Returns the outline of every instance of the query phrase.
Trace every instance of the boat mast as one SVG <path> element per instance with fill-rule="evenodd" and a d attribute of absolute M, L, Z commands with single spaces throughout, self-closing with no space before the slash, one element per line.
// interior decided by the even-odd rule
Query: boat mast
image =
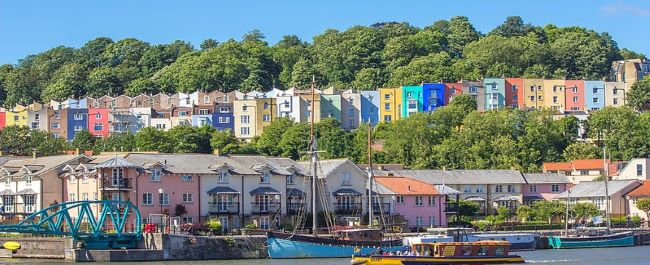
<path fill-rule="evenodd" d="M 368 125 L 368 160 L 369 164 L 368 173 L 368 216 L 368 227 L 371 228 L 373 224 L 373 217 L 372 196 L 373 176 L 372 153 L 372 148 L 371 146 L 372 140 L 371 136 L 372 132 L 372 128 L 370 122 Z"/>
<path fill-rule="evenodd" d="M 570 191 L 567 187 L 567 185 L 565 185 L 565 189 L 567 193 L 566 202 L 565 222 L 565 235 L 568 235 L 568 224 L 569 218 L 570 200 Z M 559 169 L 557 173 L 559 177 L 560 176 Z"/>
<path fill-rule="evenodd" d="M 603 135 L 603 160 L 605 179 L 604 177 L 605 189 L 606 210 L 606 218 L 607 230 L 609 230 L 611 226 L 610 215 L 610 205 L 608 187 L 609 177 L 609 173 L 607 160 L 606 153 L 606 147 L 604 141 L 604 133 Z"/>
<path fill-rule="evenodd" d="M 314 132 L 314 120 L 315 112 L 314 114 L 315 94 L 315 76 L 312 76 L 312 81 L 311 88 L 312 98 L 310 106 L 310 116 L 311 122 L 310 121 L 311 153 L 311 159 L 312 191 L 311 201 L 312 215 L 312 234 L 317 236 L 317 221 L 316 200 L 317 184 L 316 186 L 317 172 L 317 147 L 316 138 Z"/>

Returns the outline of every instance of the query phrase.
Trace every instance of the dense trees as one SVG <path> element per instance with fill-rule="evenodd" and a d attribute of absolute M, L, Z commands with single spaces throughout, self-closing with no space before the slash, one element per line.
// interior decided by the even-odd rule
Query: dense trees
<path fill-rule="evenodd" d="M 417 28 L 406 23 L 390 22 L 377 23 L 370 26 L 355 26 L 343 31 L 329 29 L 314 37 L 311 44 L 293 35 L 287 35 L 273 45 L 269 45 L 260 31 L 254 30 L 244 35 L 240 41 L 205 39 L 198 50 L 188 43 L 179 40 L 166 44 L 153 45 L 133 38 L 114 40 L 102 37 L 91 40 L 78 49 L 60 46 L 38 54 L 25 57 L 16 64 L 0 66 L 0 102 L 7 108 L 19 103 L 28 104 L 34 101 L 74 97 L 128 94 L 133 95 L 141 93 L 211 91 L 217 89 L 225 91 L 297 87 L 308 87 L 315 76 L 318 86 L 352 87 L 362 89 L 432 82 L 477 79 L 484 76 L 511 76 L 600 79 L 607 76 L 611 62 L 616 59 L 645 58 L 645 56 L 626 49 L 620 49 L 607 33 L 599 33 L 580 27 L 535 26 L 524 22 L 520 17 L 508 17 L 505 22 L 485 35 L 475 29 L 466 17 L 460 16 L 435 22 L 424 28 Z M 642 107 L 636 100 L 635 107 Z"/>

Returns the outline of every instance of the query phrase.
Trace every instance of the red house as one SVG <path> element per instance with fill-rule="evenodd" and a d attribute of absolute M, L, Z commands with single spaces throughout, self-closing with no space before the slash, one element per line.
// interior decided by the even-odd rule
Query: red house
<path fill-rule="evenodd" d="M 89 131 L 93 136 L 100 137 L 108 137 L 109 133 L 109 124 L 108 120 L 109 116 L 108 109 L 102 108 L 89 108 L 88 111 L 88 123 L 89 121 L 88 127 Z"/>
<path fill-rule="evenodd" d="M 451 100 L 455 97 L 463 94 L 463 87 L 462 83 L 444 83 L 445 95 L 444 106 L 448 105 Z"/>
<path fill-rule="evenodd" d="M 1 110 L 0 111 L 0 129 L 4 128 L 6 125 L 6 113 L 4 109 L 3 109 Z"/>
<path fill-rule="evenodd" d="M 573 110 L 571 111 L 585 110 L 586 103 L 585 100 L 585 88 L 583 80 L 565 80 L 565 110 Z"/>
<path fill-rule="evenodd" d="M 523 78 L 505 78 L 505 101 L 506 107 L 517 108 L 521 108 L 524 106 L 523 101 L 524 103 L 523 86 Z"/>

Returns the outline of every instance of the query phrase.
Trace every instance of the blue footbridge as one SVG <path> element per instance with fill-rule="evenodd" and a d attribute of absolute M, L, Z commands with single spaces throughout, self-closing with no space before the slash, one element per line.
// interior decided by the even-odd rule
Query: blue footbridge
<path fill-rule="evenodd" d="M 0 225 L 0 232 L 12 233 L 29 234 L 36 236 L 60 236 L 73 238 L 75 244 L 82 242 L 85 249 L 113 249 L 136 248 L 138 243 L 142 238 L 142 229 L 140 212 L 137 207 L 128 201 L 98 200 L 96 201 L 72 201 L 53 205 L 32 214 L 26 216 L 16 224 L 6 225 Z"/>

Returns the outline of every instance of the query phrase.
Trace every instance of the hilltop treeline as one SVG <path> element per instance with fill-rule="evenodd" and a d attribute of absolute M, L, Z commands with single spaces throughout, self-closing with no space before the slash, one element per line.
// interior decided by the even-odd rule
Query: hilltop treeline
<path fill-rule="evenodd" d="M 141 40 L 130 38 L 117 41 L 102 37 L 91 40 L 78 49 L 61 46 L 21 59 L 16 65 L 0 65 L 0 100 L 5 106 L 72 97 L 168 92 L 192 92 L 198 90 L 248 91 L 258 89 L 297 87 L 307 87 L 314 75 L 319 86 L 331 85 L 364 89 L 405 84 L 415 84 L 425 81 L 448 81 L 478 79 L 482 76 L 522 76 L 532 78 L 579 78 L 599 79 L 607 76 L 612 60 L 644 57 L 643 55 L 619 48 L 610 35 L 579 27 L 536 26 L 524 23 L 520 17 L 509 17 L 505 22 L 486 34 L 477 31 L 466 17 L 454 17 L 449 20 L 439 20 L 423 28 L 395 22 L 379 23 L 369 26 L 355 26 L 343 31 L 329 29 L 314 37 L 310 43 L 291 35 L 284 36 L 280 41 L 272 45 L 266 42 L 262 32 L 254 30 L 244 35 L 241 41 L 230 39 L 222 42 L 212 39 L 204 40 L 198 48 L 180 40 L 167 44 L 153 45 Z"/>

